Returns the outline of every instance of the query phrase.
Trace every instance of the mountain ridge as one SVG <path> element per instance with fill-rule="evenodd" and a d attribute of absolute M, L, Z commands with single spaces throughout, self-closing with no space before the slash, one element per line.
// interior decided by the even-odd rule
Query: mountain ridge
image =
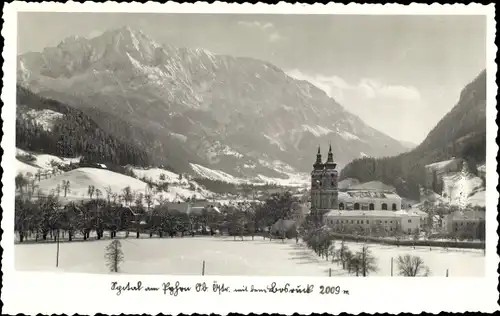
<path fill-rule="evenodd" d="M 407 149 L 398 141 L 368 126 L 358 117 L 350 113 L 323 91 L 306 81 L 296 80 L 274 65 L 252 58 L 212 54 L 202 49 L 177 48 L 169 45 L 160 45 L 141 32 L 126 27 L 105 32 L 100 36 L 90 39 L 74 37 L 65 39 L 56 47 L 46 48 L 43 52 L 18 55 L 18 83 L 46 97 L 61 100 L 85 112 L 91 112 L 95 109 L 130 123 L 134 129 L 141 129 L 157 138 L 158 157 L 172 148 L 184 151 L 189 162 L 204 164 L 211 168 L 220 169 L 236 176 L 261 172 L 274 176 L 273 171 L 259 163 L 259 159 L 284 162 L 301 172 L 308 172 L 318 144 L 331 143 L 340 166 L 363 154 L 370 156 L 386 156 L 402 152 Z M 257 165 L 259 170 L 242 166 Z M 184 172 L 188 166 L 179 162 Z M 235 156 L 227 153 L 240 153 Z"/>
<path fill-rule="evenodd" d="M 458 102 L 436 125 L 428 134 L 422 143 L 409 152 L 395 156 L 378 159 L 366 158 L 355 160 L 348 164 L 341 172 L 340 178 L 354 178 L 363 182 L 377 180 L 395 186 L 400 195 L 418 200 L 420 193 L 420 186 L 425 185 L 425 175 L 424 166 L 432 163 L 449 159 L 453 157 L 459 157 L 466 160 L 472 173 L 477 174 L 476 166 L 486 161 L 486 70 L 483 70 L 468 84 L 462 89 Z"/>

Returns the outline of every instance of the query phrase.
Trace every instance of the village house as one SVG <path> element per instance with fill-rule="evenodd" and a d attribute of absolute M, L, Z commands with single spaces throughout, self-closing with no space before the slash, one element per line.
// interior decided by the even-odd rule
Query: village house
<path fill-rule="evenodd" d="M 425 173 L 426 189 L 433 189 L 433 187 L 440 186 L 442 185 L 442 177 L 448 173 L 454 172 L 458 172 L 462 170 L 463 160 L 458 158 L 453 157 L 451 159 L 430 164 L 425 166 Z"/>
<path fill-rule="evenodd" d="M 395 193 L 391 192 L 362 191 L 347 191 L 345 192 L 340 192 L 338 197 L 339 201 L 339 210 L 377 210 L 388 211 L 386 210 L 396 211 L 401 210 L 402 200 L 400 196 Z"/>
<path fill-rule="evenodd" d="M 462 235 L 478 239 L 484 239 L 485 235 L 485 211 L 455 211 L 454 213 L 448 214 L 443 217 L 442 224 L 443 231 L 448 234 L 455 235 Z"/>

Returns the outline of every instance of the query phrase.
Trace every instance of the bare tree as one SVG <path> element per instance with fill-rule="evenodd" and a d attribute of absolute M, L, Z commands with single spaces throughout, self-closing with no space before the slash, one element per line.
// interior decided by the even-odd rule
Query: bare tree
<path fill-rule="evenodd" d="M 98 199 L 103 195 L 101 190 L 97 188 L 98 189 L 95 189 L 96 200 L 97 199 Z"/>
<path fill-rule="evenodd" d="M 108 204 L 110 203 L 111 199 L 112 195 L 113 197 L 112 189 L 110 185 L 109 184 L 106 188 L 105 186 L 105 190 L 107 197 Z"/>
<path fill-rule="evenodd" d="M 71 192 L 70 185 L 70 181 L 68 180 L 63 180 L 62 183 L 62 187 L 64 191 L 64 197 L 65 197 L 68 195 L 66 194 Z"/>
<path fill-rule="evenodd" d="M 88 194 L 90 198 L 91 200 L 95 192 L 95 186 L 93 185 L 89 185 L 88 188 L 87 194 Z"/>
<path fill-rule="evenodd" d="M 105 259 L 108 266 L 111 272 L 118 272 L 119 270 L 119 265 L 123 262 L 124 258 L 121 242 L 119 240 L 115 239 L 106 247 Z"/>
<path fill-rule="evenodd" d="M 18 189 L 22 196 L 24 192 L 24 188 L 28 185 L 28 181 L 25 176 L 21 173 L 17 173 L 19 174 L 15 177 L 15 181 L 16 189 Z"/>
<path fill-rule="evenodd" d="M 140 193 L 136 194 L 136 197 L 134 202 L 135 202 L 137 208 L 142 207 L 143 203 L 143 197 L 144 199 L 143 193 Z"/>
<path fill-rule="evenodd" d="M 57 195 L 57 196 L 61 196 L 60 195 L 62 189 L 60 184 L 58 184 L 55 189 L 55 191 Z"/>
<path fill-rule="evenodd" d="M 399 255 L 396 261 L 400 276 L 410 277 L 425 276 L 430 276 L 430 269 L 424 263 L 423 259 L 417 256 L 412 256 L 407 254 L 403 256 Z"/>
<path fill-rule="evenodd" d="M 144 199 L 146 203 L 148 211 L 150 210 L 151 206 L 153 203 L 153 197 L 151 193 L 149 192 L 144 195 Z"/>
<path fill-rule="evenodd" d="M 362 275 L 365 277 L 370 273 L 372 272 L 376 272 L 378 270 L 377 265 L 377 260 L 372 254 L 367 245 L 363 245 L 361 251 L 357 252 L 355 256 L 359 256 Z"/>
<path fill-rule="evenodd" d="M 40 169 L 38 169 L 36 173 L 36 177 L 38 177 L 38 181 L 40 182 L 41 180 L 42 170 Z"/>
<path fill-rule="evenodd" d="M 343 240 L 342 239 L 340 246 L 340 247 L 337 251 L 337 255 L 336 255 L 339 261 L 342 265 L 342 268 L 345 269 L 348 262 L 347 258 L 346 253 L 350 252 L 349 248 L 345 245 L 345 241 Z"/>
<path fill-rule="evenodd" d="M 129 206 L 133 199 L 131 188 L 132 187 L 128 186 L 123 189 L 123 199 Z"/>

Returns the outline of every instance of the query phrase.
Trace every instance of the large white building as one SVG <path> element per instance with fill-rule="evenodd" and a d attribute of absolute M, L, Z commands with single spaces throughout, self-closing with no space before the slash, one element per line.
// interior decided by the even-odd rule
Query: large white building
<path fill-rule="evenodd" d="M 420 215 L 412 212 L 398 211 L 368 211 L 354 210 L 350 211 L 332 210 L 325 214 L 323 218 L 323 223 L 328 226 L 333 228 L 334 231 L 343 232 L 363 232 L 367 234 L 374 233 L 386 234 L 390 235 L 395 233 L 399 230 L 402 234 L 411 234 L 416 231 L 420 231 L 421 227 Z"/>
<path fill-rule="evenodd" d="M 362 191 L 356 191 L 339 192 L 338 199 L 339 210 L 385 210 L 396 211 L 401 210 L 402 200 L 400 196 L 395 193 L 391 192 Z"/>

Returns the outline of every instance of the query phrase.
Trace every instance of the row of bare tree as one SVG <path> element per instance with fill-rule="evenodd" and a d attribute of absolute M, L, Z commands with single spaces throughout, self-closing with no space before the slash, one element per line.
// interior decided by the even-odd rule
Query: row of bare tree
<path fill-rule="evenodd" d="M 379 268 L 377 260 L 367 244 L 361 245 L 361 249 L 357 251 L 353 251 L 348 247 L 343 239 L 336 238 L 329 227 L 324 226 L 320 226 L 310 221 L 306 221 L 300 230 L 302 239 L 307 247 L 311 249 L 320 257 L 339 265 L 350 273 L 355 273 L 356 276 L 361 276 L 365 277 L 372 273 L 377 272 Z M 417 256 L 412 256 L 408 255 L 398 256 L 396 261 L 399 275 L 404 276 L 426 276 L 430 275 L 430 271 L 421 258 Z M 337 249 L 337 241 L 340 241 L 340 245 Z"/>

